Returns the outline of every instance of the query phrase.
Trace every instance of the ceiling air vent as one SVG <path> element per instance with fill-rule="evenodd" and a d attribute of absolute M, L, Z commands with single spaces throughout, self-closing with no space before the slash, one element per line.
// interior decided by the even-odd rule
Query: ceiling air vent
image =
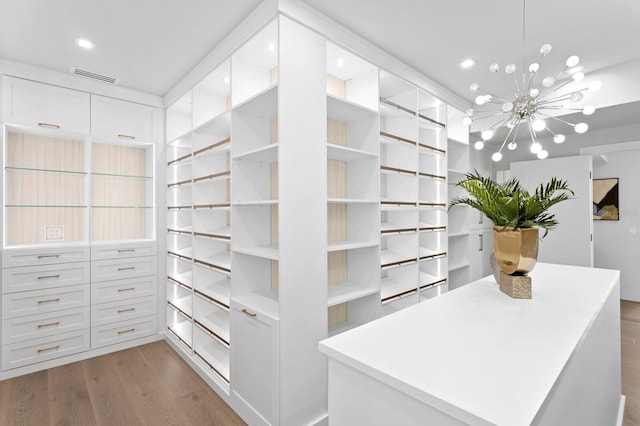
<path fill-rule="evenodd" d="M 79 76 L 112 84 L 119 84 L 119 79 L 117 78 L 100 74 L 78 68 L 72 66 L 70 70 L 72 74 Z"/>

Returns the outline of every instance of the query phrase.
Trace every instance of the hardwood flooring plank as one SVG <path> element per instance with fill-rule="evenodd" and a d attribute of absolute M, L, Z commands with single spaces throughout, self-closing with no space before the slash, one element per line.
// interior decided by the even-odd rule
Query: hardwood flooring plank
<path fill-rule="evenodd" d="M 48 370 L 49 389 L 56 390 L 49 393 L 49 406 L 50 420 L 51 424 L 69 426 L 73 425 L 82 426 L 90 426 L 97 425 L 90 399 L 81 363 L 73 363 Z"/>
<path fill-rule="evenodd" d="M 123 425 L 132 426 L 143 425 L 144 423 L 136 412 L 136 408 L 128 398 L 123 391 L 129 385 L 127 380 L 121 380 L 119 376 L 114 372 L 112 363 L 110 359 L 111 354 L 99 357 L 93 358 L 82 361 L 83 374 L 86 382 L 94 415 L 99 425 Z"/>
<path fill-rule="evenodd" d="M 123 392 L 135 407 L 138 414 L 145 424 L 150 426 L 173 425 L 180 426 L 189 424 L 185 416 L 165 386 L 157 381 L 155 375 L 155 369 L 147 363 L 141 353 L 136 347 L 132 350 L 122 351 L 111 354 L 112 369 L 127 385 Z"/>
<path fill-rule="evenodd" d="M 184 396 L 178 399 L 177 402 L 182 408 L 192 425 L 228 426 L 242 426 L 247 424 L 215 393 L 204 389 Z"/>
<path fill-rule="evenodd" d="M 0 424 L 5 425 L 20 426 L 47 425 L 51 422 L 49 421 L 48 386 L 48 375 L 47 371 L 41 371 L 5 381 L 2 386 L 2 395 L 0 395 Z"/>
<path fill-rule="evenodd" d="M 640 426 L 640 303 L 627 301 L 621 301 L 621 342 L 622 364 L 622 392 L 626 398 L 624 422 L 624 426 Z"/>

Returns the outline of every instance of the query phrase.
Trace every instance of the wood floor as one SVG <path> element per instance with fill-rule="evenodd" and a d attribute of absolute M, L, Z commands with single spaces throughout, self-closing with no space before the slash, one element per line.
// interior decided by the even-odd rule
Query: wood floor
<path fill-rule="evenodd" d="M 624 422 L 624 426 L 640 426 L 640 303 L 625 301 L 621 301 L 621 326 L 622 358 L 622 389 L 623 393 L 626 397 L 626 402 Z"/>
<path fill-rule="evenodd" d="M 7 380 L 0 382 L 0 426 L 90 425 L 180 425 L 244 425 L 244 423 L 204 381 L 164 342 L 158 342 Z M 624 426 L 640 426 L 640 303 L 621 301 L 622 368 L 622 390 L 626 397 Z"/>
<path fill-rule="evenodd" d="M 154 426 L 165 425 L 242 425 L 246 424 L 225 403 L 165 342 L 158 342 L 7 380 L 0 382 L 0 426 L 20 425 L 27 426 L 64 425 L 114 425 L 123 426 L 146 425 Z"/>

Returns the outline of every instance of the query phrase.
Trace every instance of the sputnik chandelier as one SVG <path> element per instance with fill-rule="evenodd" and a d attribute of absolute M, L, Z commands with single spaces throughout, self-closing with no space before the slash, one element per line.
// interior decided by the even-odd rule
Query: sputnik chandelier
<path fill-rule="evenodd" d="M 588 130 L 587 122 L 571 123 L 556 116 L 563 111 L 581 111 L 585 115 L 592 115 L 596 107 L 589 105 L 579 108 L 574 107 L 573 103 L 581 102 L 586 91 L 598 91 L 602 84 L 596 80 L 585 87 L 574 88 L 569 85 L 581 82 L 584 78 L 584 68 L 579 65 L 580 60 L 578 56 L 570 56 L 566 61 L 564 67 L 556 74 L 543 77 L 540 82 L 540 65 L 535 62 L 529 65 L 528 70 L 523 70 L 521 78 L 516 76 L 517 66 L 512 63 L 505 66 L 506 81 L 513 92 L 513 97 L 509 100 L 482 89 L 476 82 L 470 85 L 469 90 L 477 94 L 474 103 L 481 108 L 468 110 L 462 124 L 469 127 L 473 121 L 481 121 L 488 124 L 482 127 L 481 136 L 482 140 L 475 142 L 475 148 L 479 150 L 484 148 L 486 142 L 494 136 L 494 132 L 501 127 L 507 127 L 506 135 L 499 148 L 492 156 L 493 161 L 500 161 L 505 144 L 509 150 L 517 149 L 517 138 L 521 127 L 525 127 L 531 139 L 530 151 L 540 159 L 547 158 L 548 152 L 537 139 L 539 133 L 546 131 L 552 135 L 555 143 L 563 143 L 567 137 L 562 133 L 556 133 L 548 127 L 547 122 L 551 120 L 562 123 L 580 134 Z M 552 51 L 551 44 L 544 44 L 540 49 L 541 56 L 545 57 Z M 492 63 L 488 70 L 493 73 L 501 73 L 501 66 L 497 63 Z M 524 55 L 525 12 L 526 1 L 523 7 L 523 57 Z"/>

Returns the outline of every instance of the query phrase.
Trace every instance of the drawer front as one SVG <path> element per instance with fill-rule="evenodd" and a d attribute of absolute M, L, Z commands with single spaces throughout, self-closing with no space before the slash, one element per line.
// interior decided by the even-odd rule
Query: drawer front
<path fill-rule="evenodd" d="M 120 322 L 91 328 L 91 348 L 97 348 L 115 344 L 143 337 L 152 335 L 157 333 L 157 316 L 152 316 Z"/>
<path fill-rule="evenodd" d="M 124 259 L 103 260 L 91 262 L 91 276 L 92 282 L 108 281 L 122 279 L 146 276 L 157 275 L 157 256 L 151 256 L 147 257 L 140 257 Z"/>
<path fill-rule="evenodd" d="M 129 140 L 155 142 L 158 137 L 158 130 L 159 112 L 158 108 L 121 100 L 92 94 L 91 97 L 91 125 L 92 135 L 106 137 L 110 139 Z"/>
<path fill-rule="evenodd" d="M 116 245 L 112 244 L 100 244 L 92 245 L 91 250 L 91 260 L 97 260 L 118 259 L 125 258 L 147 256 L 157 256 L 157 245 L 155 241 L 141 242 L 121 243 Z"/>
<path fill-rule="evenodd" d="M 62 357 L 89 350 L 90 344 L 90 329 L 86 328 L 81 330 L 43 338 L 21 342 L 3 346 L 2 355 L 2 364 L 3 370 L 6 370 Z"/>
<path fill-rule="evenodd" d="M 114 302 L 92 306 L 92 326 L 97 326 L 125 320 L 133 318 L 138 318 L 143 316 L 154 315 L 157 313 L 157 296 L 146 297 Z"/>
<path fill-rule="evenodd" d="M 10 319 L 3 321 L 2 336 L 2 343 L 5 345 L 74 331 L 89 327 L 90 321 L 89 315 L 90 311 L 89 307 L 64 310 L 59 312 L 48 313 Z"/>
<path fill-rule="evenodd" d="M 125 300 L 139 297 L 155 295 L 157 292 L 157 276 L 144 277 L 120 280 L 113 281 L 99 282 L 93 284 L 91 294 L 91 304 L 97 304 Z"/>
<path fill-rule="evenodd" d="M 65 287 L 53 289 L 6 294 L 2 296 L 2 319 L 15 318 L 28 315 L 35 315 L 67 309 L 89 306 L 90 297 L 90 289 L 89 284 Z"/>
<path fill-rule="evenodd" d="M 42 248 L 20 249 L 7 249 L 2 252 L 2 267 L 7 268 L 27 266 L 46 265 L 61 263 L 78 262 L 89 261 L 89 256 L 90 252 L 88 246 L 73 246 L 75 247 L 55 248 Z"/>
<path fill-rule="evenodd" d="M 37 290 L 89 283 L 90 275 L 90 266 L 89 262 L 78 262 L 55 265 L 35 266 L 3 269 L 2 274 L 2 293 L 10 293 L 22 291 Z"/>

